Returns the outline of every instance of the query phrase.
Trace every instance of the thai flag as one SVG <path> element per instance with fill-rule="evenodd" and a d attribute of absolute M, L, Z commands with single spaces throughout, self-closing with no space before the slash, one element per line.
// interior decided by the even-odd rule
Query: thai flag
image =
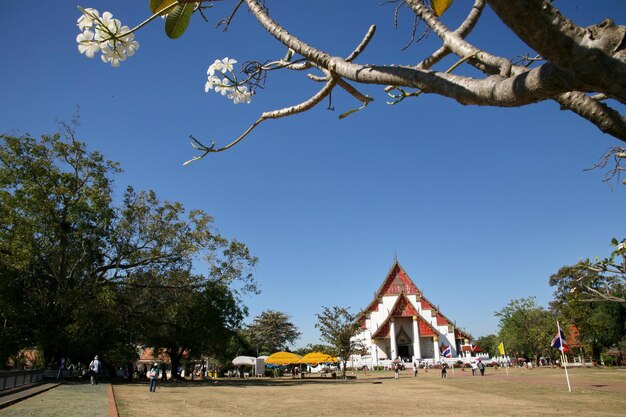
<path fill-rule="evenodd" d="M 443 350 L 442 355 L 447 358 L 448 358 L 452 357 L 451 346 L 448 346 Z"/>
<path fill-rule="evenodd" d="M 566 338 L 564 333 L 559 324 L 557 322 L 557 333 L 555 337 L 553 338 L 551 346 L 553 348 L 561 350 L 564 353 L 568 351 L 568 346 Z"/>

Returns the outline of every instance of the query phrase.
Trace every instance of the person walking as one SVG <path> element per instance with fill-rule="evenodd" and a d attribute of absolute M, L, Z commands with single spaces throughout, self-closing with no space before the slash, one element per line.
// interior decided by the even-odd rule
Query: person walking
<path fill-rule="evenodd" d="M 65 358 L 63 357 L 61 357 L 59 364 L 59 369 L 57 375 L 57 380 L 59 379 L 63 379 L 63 371 L 65 368 Z"/>
<path fill-rule="evenodd" d="M 413 362 L 413 369 L 414 377 L 416 377 L 418 373 L 418 369 L 419 365 L 415 359 Z"/>
<path fill-rule="evenodd" d="M 159 376 L 159 368 L 158 363 L 155 362 L 152 367 L 149 371 L 148 374 L 150 381 L 150 383 L 149 388 L 150 392 L 155 392 L 156 390 L 157 381 Z"/>
<path fill-rule="evenodd" d="M 446 362 L 442 362 L 441 367 L 441 377 L 442 379 L 446 379 L 447 377 L 447 367 L 448 367 Z"/>
<path fill-rule="evenodd" d="M 89 370 L 91 382 L 91 385 L 97 385 L 98 383 L 98 375 L 100 371 L 101 366 L 98 355 L 96 355 L 89 365 Z"/>
<path fill-rule="evenodd" d="M 478 369 L 477 363 L 474 361 L 471 362 L 472 376 L 475 376 Z"/>
<path fill-rule="evenodd" d="M 477 366 L 480 371 L 482 377 L 483 376 L 484 376 L 486 365 L 479 359 Z"/>

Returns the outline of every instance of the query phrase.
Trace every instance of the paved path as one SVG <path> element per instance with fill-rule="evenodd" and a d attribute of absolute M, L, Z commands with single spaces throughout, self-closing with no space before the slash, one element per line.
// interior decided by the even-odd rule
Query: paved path
<path fill-rule="evenodd" d="M 56 387 L 61 384 L 58 382 L 53 382 L 49 383 L 41 383 L 29 384 L 31 387 L 23 386 L 0 392 L 0 409 L 7 407 L 18 402 L 34 396 Z"/>
<path fill-rule="evenodd" d="M 0 417 L 103 417 L 116 416 L 110 409 L 109 398 L 111 394 L 111 388 L 109 384 L 104 383 L 96 385 L 66 383 L 50 390 L 7 407 L 0 410 Z"/>

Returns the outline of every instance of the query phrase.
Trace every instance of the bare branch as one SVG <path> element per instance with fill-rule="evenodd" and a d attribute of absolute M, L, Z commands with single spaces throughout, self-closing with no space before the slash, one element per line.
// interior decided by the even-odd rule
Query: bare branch
<path fill-rule="evenodd" d="M 210 146 L 205 146 L 198 140 L 192 136 L 192 140 L 197 144 L 193 147 L 202 152 L 202 154 L 187 161 L 182 165 L 186 165 L 190 163 L 204 158 L 207 154 L 221 152 L 228 150 L 240 142 L 261 123 L 266 120 L 280 118 L 289 116 L 309 110 L 329 95 L 332 90 L 335 86 L 337 82 L 337 78 L 331 78 L 323 88 L 319 92 L 309 99 L 299 104 L 278 110 L 263 113 L 260 118 L 255 121 L 246 131 L 233 141 L 224 147 L 216 149 L 214 143 Z"/>
<path fill-rule="evenodd" d="M 617 146 L 609 148 L 594 166 L 585 170 L 586 171 L 605 168 L 612 161 L 612 167 L 606 173 L 602 182 L 610 183 L 613 179 L 620 181 L 621 173 L 626 170 L 626 148 Z M 608 271 L 607 266 L 603 264 L 603 269 L 596 270 L 596 272 L 603 272 Z M 619 270 L 611 272 L 620 272 Z"/>
<path fill-rule="evenodd" d="M 243 4 L 243 0 L 239 0 L 230 15 L 226 18 L 219 21 L 216 25 L 216 27 L 223 26 L 222 32 L 226 32 L 227 31 L 229 26 L 241 5 Z"/>
<path fill-rule="evenodd" d="M 350 62 L 360 55 L 367 46 L 373 37 L 375 33 L 376 29 L 376 25 L 371 25 L 364 37 L 357 47 L 353 51 L 345 60 L 348 62 Z"/>
<path fill-rule="evenodd" d="M 481 16 L 485 6 L 485 0 L 476 0 L 466 19 L 464 21 L 454 32 L 464 39 L 473 29 Z M 425 69 L 430 68 L 451 52 L 450 48 L 444 45 L 428 57 L 415 66 L 416 69 Z"/>
<path fill-rule="evenodd" d="M 419 0 L 404 0 L 411 8 L 444 42 L 445 46 L 461 58 L 473 55 L 477 62 L 473 64 L 483 71 L 489 74 L 499 74 L 504 77 L 508 77 L 511 73 L 512 67 L 509 61 L 501 57 L 497 57 L 480 50 L 463 39 L 459 33 L 452 31 L 443 24 L 432 11 Z"/>

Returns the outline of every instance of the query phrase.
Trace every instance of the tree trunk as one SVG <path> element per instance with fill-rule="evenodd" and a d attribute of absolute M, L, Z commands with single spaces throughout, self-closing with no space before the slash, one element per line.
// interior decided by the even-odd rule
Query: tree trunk
<path fill-rule="evenodd" d="M 597 362 L 595 363 L 600 363 L 600 356 L 601 350 L 599 344 L 595 341 L 594 340 L 591 344 L 592 350 L 592 361 Z"/>
<path fill-rule="evenodd" d="M 171 364 L 171 378 L 181 379 L 178 373 L 178 369 L 180 365 L 182 357 L 182 350 L 174 348 L 169 348 L 165 350 L 170 358 Z"/>

